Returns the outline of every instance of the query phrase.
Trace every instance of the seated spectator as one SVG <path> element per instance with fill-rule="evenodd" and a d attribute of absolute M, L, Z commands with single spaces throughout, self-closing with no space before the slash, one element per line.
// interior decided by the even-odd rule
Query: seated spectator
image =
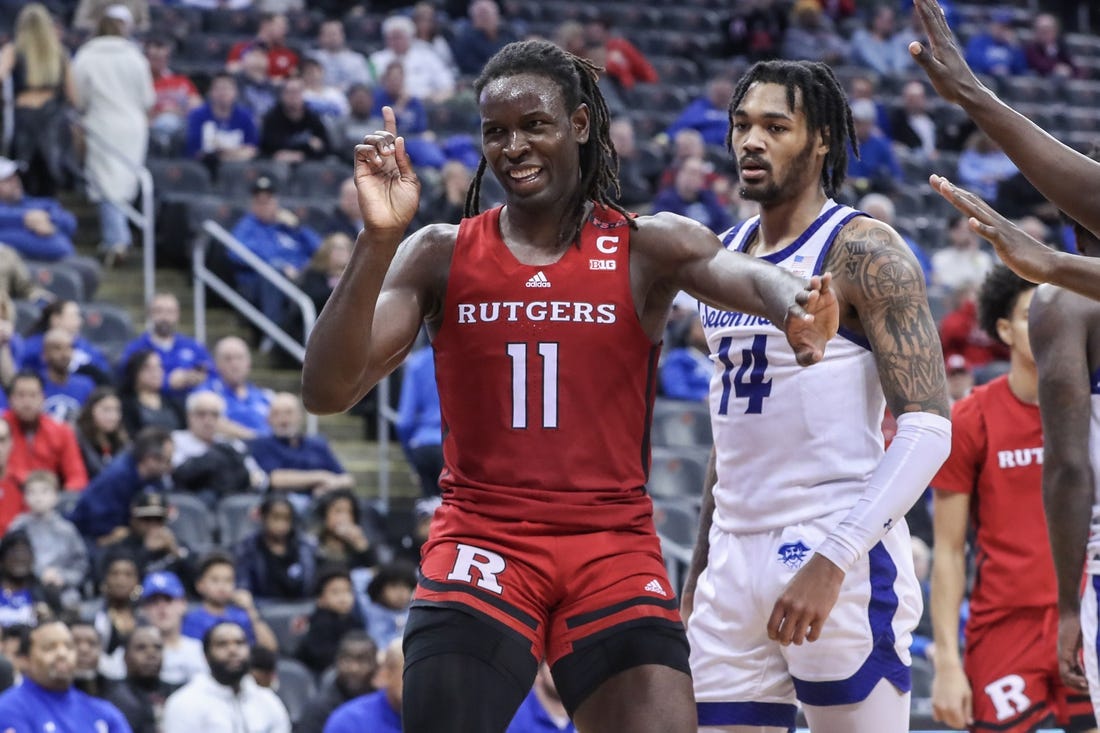
<path fill-rule="evenodd" d="M 453 73 L 447 64 L 435 51 L 432 46 L 415 38 L 415 25 L 409 17 L 404 15 L 391 15 L 382 23 L 382 33 L 385 47 L 371 54 L 369 61 L 378 75 L 396 62 L 401 65 L 405 73 L 405 86 L 410 95 L 419 99 L 437 102 L 444 101 L 454 95 L 455 81 Z"/>
<path fill-rule="evenodd" d="M 335 675 L 323 675 L 318 692 L 306 702 L 293 733 L 323 733 L 325 723 L 336 708 L 356 698 L 374 691 L 373 681 L 378 668 L 378 648 L 361 627 L 345 633 L 340 637 L 334 664 Z"/>
<path fill-rule="evenodd" d="M 75 252 L 71 239 L 76 229 L 76 218 L 52 198 L 36 198 L 25 195 L 16 162 L 0 156 L 0 241 L 15 249 L 21 256 L 31 260 L 56 261 L 72 257 Z"/>
<path fill-rule="evenodd" d="M 87 548 L 75 527 L 57 512 L 60 488 L 56 475 L 46 471 L 32 471 L 27 477 L 23 487 L 23 494 L 27 512 L 18 516 L 10 525 L 10 532 L 23 531 L 29 539 L 35 559 L 35 573 L 44 585 L 60 591 L 66 588 L 76 589 L 83 583 L 89 569 Z"/>
<path fill-rule="evenodd" d="M 784 36 L 780 52 L 781 57 L 787 59 L 818 61 L 833 65 L 842 63 L 849 55 L 848 44 L 837 32 L 832 21 L 823 11 L 817 0 L 797 0 L 792 7 L 789 26 Z"/>
<path fill-rule="evenodd" d="M 888 108 L 880 101 L 877 80 L 871 74 L 855 76 L 848 80 L 846 90 L 850 106 L 858 100 L 867 100 L 875 105 L 878 129 L 889 136 L 892 130 Z"/>
<path fill-rule="evenodd" d="M 163 661 L 159 676 L 162 682 L 173 685 L 185 684 L 196 675 L 209 672 L 200 640 L 181 635 L 182 619 L 187 609 L 186 596 L 183 585 L 179 578 L 171 572 L 159 571 L 145 576 L 140 602 L 140 613 L 145 620 L 160 631 L 163 644 Z"/>
<path fill-rule="evenodd" d="M 273 493 L 266 496 L 259 507 L 260 525 L 258 530 L 241 540 L 234 550 L 237 587 L 250 592 L 254 597 L 262 599 L 297 600 L 308 597 L 312 591 L 317 569 L 314 541 L 296 528 L 297 518 L 294 506 L 284 494 Z"/>
<path fill-rule="evenodd" d="M 134 436 L 133 445 L 109 464 L 89 485 L 68 517 L 84 537 L 101 545 L 113 543 L 129 535 L 131 523 L 131 504 L 139 494 L 158 493 L 164 490 L 164 480 L 172 465 L 172 442 L 167 432 L 157 428 L 145 428 Z"/>
<path fill-rule="evenodd" d="M 355 598 L 349 573 L 344 567 L 321 569 L 316 580 L 316 608 L 309 616 L 307 633 L 299 640 L 295 656 L 318 676 L 335 662 L 340 641 L 347 633 L 364 629 L 364 620 L 355 606 Z"/>
<path fill-rule="evenodd" d="M 888 197 L 882 194 L 868 194 L 859 201 L 857 208 L 875 219 L 892 227 L 896 227 L 895 207 L 893 201 Z M 924 274 L 926 284 L 930 284 L 932 280 L 932 262 L 922 247 L 906 233 L 898 231 L 915 256 Z"/>
<path fill-rule="evenodd" d="M 304 412 L 300 399 L 290 392 L 278 392 L 272 397 L 268 419 L 272 434 L 249 441 L 248 447 L 259 466 L 268 474 L 270 490 L 301 493 L 308 497 L 321 495 L 335 489 L 349 489 L 354 487 L 353 477 L 345 471 L 322 435 L 303 435 Z M 308 505 L 308 500 L 299 505 L 303 509 Z"/>
<path fill-rule="evenodd" d="M 928 111 L 926 90 L 924 84 L 916 79 L 906 83 L 902 91 L 901 104 L 893 108 L 889 114 L 889 127 L 892 140 L 897 144 L 918 153 L 926 160 L 934 160 L 938 155 L 938 136 L 936 123 Z"/>
<path fill-rule="evenodd" d="M 947 389 L 949 402 L 953 404 L 970 394 L 975 385 L 974 374 L 965 356 L 960 353 L 955 353 L 945 359 L 945 371 L 947 379 Z"/>
<path fill-rule="evenodd" d="M 596 18 L 588 22 L 585 29 L 586 40 L 604 47 L 606 51 L 606 60 L 605 69 L 607 76 L 613 79 L 625 90 L 631 90 L 636 83 L 657 83 L 659 79 L 658 74 L 642 52 L 626 38 L 614 32 L 612 22 L 613 14 L 609 12 L 601 12 Z"/>
<path fill-rule="evenodd" d="M 658 190 L 673 186 L 675 182 L 677 172 L 684 161 L 695 158 L 705 159 L 707 150 L 702 133 L 693 128 L 683 128 L 676 132 L 671 138 L 671 158 L 666 166 L 660 173 Z M 712 184 L 715 179 L 712 171 L 707 177 L 708 185 Z"/>
<path fill-rule="evenodd" d="M 267 12 L 260 17 L 258 32 L 254 39 L 236 43 L 230 50 L 226 66 L 231 73 L 237 71 L 243 56 L 250 49 L 255 47 L 264 50 L 268 57 L 268 75 L 275 80 L 282 80 L 294 74 L 297 70 L 299 60 L 297 54 L 285 45 L 289 26 L 286 16 L 280 13 Z"/>
<path fill-rule="evenodd" d="M 0 291 L 15 300 L 37 301 L 41 303 L 45 303 L 53 300 L 55 296 L 48 290 L 42 287 L 31 277 L 29 269 L 20 254 L 13 248 L 0 242 Z"/>
<path fill-rule="evenodd" d="M 225 401 L 219 394 L 201 389 L 189 396 L 186 403 L 187 429 L 173 432 L 171 436 L 173 446 L 173 484 L 179 490 L 195 494 L 212 509 L 221 498 L 233 494 L 266 488 L 267 476 L 251 456 L 242 440 L 218 436 L 218 422 L 224 420 Z"/>
<path fill-rule="evenodd" d="M 247 627 L 232 621 L 216 621 L 207 628 L 202 638 L 204 652 L 211 674 L 198 675 L 169 698 L 166 704 L 164 733 L 193 733 L 204 730 L 215 730 L 208 727 L 211 721 L 240 721 L 242 731 L 262 731 L 274 733 L 287 733 L 290 729 L 290 721 L 285 707 L 273 691 L 259 686 L 248 673 L 250 665 L 250 645 Z"/>
<path fill-rule="evenodd" d="M 947 232 L 947 246 L 936 250 L 932 256 L 932 265 L 933 283 L 949 291 L 959 291 L 977 287 L 984 279 L 993 266 L 994 262 L 992 255 L 983 248 L 981 238 L 970 229 L 967 216 L 956 214 L 949 221 Z"/>
<path fill-rule="evenodd" d="M 72 28 L 87 33 L 94 32 L 100 20 L 113 5 L 124 6 L 129 12 L 133 29 L 142 32 L 148 31 L 150 27 L 150 13 L 148 0 L 79 0 L 71 23 Z"/>
<path fill-rule="evenodd" d="M 136 351 L 146 349 L 153 350 L 159 355 L 164 375 L 164 382 L 162 389 L 166 395 L 181 398 L 206 380 L 208 374 L 213 368 L 213 361 L 204 345 L 179 331 L 180 317 L 180 305 L 177 296 L 171 293 L 163 292 L 154 295 L 149 306 L 146 329 L 125 347 L 119 359 L 120 364 L 126 365 Z"/>
<path fill-rule="evenodd" d="M 667 211 L 691 218 L 718 233 L 727 230 L 733 223 L 732 218 L 727 210 L 721 205 L 713 191 L 706 187 L 707 165 L 701 158 L 690 158 L 681 164 L 675 178 L 674 185 L 659 191 L 653 202 L 653 212 Z"/>
<path fill-rule="evenodd" d="M 135 495 L 130 504 L 128 531 L 110 544 L 106 552 L 123 551 L 136 562 L 140 577 L 152 573 L 167 571 L 187 581 L 191 580 L 191 549 L 177 537 L 168 523 L 170 510 L 169 501 L 165 493 L 154 491 L 145 491 Z"/>
<path fill-rule="evenodd" d="M 256 609 L 251 593 L 236 587 L 233 560 L 222 552 L 212 552 L 202 561 L 197 571 L 195 587 L 202 604 L 188 612 L 183 618 L 182 633 L 187 636 L 202 640 L 206 645 L 207 632 L 217 625 L 227 623 L 237 624 L 243 629 L 249 645 L 258 644 L 275 650 L 278 646 L 275 635 Z M 207 653 L 208 664 L 211 659 Z"/>
<path fill-rule="evenodd" d="M 706 144 L 725 146 L 727 133 L 729 128 L 729 104 L 734 92 L 733 81 L 724 77 L 717 77 L 707 82 L 705 94 L 695 98 L 669 126 L 666 132 L 670 138 L 675 137 L 677 132 L 684 128 L 691 128 L 700 131 Z"/>
<path fill-rule="evenodd" d="M 955 309 L 944 316 L 939 325 L 940 338 L 944 355 L 948 359 L 955 355 L 963 356 L 968 367 L 975 371 L 993 362 L 1008 362 L 1009 352 L 1005 345 L 989 336 L 980 325 L 975 295 L 977 286 L 969 286 L 955 293 L 957 305 Z"/>
<path fill-rule="evenodd" d="M 32 327 L 31 334 L 24 340 L 20 362 L 20 369 L 42 372 L 45 366 L 42 353 L 44 336 L 48 331 L 59 329 L 69 334 L 73 339 L 73 349 L 69 367 L 70 371 L 90 377 L 98 384 L 111 384 L 111 366 L 102 351 L 81 334 L 84 322 L 80 304 L 75 301 L 56 299 L 45 306 L 37 323 Z"/>
<path fill-rule="evenodd" d="M 175 43 L 171 37 L 158 35 L 148 38 L 145 43 L 145 53 L 150 66 L 156 100 L 150 112 L 150 128 L 153 139 L 165 150 L 172 150 L 172 139 L 184 134 L 188 114 L 203 104 L 202 97 L 189 76 L 172 72 L 169 66 L 170 59 Z"/>
<path fill-rule="evenodd" d="M 450 44 L 444 31 L 449 19 L 437 9 L 436 4 L 428 0 L 421 0 L 412 7 L 411 15 L 415 28 L 414 42 L 421 42 L 427 44 L 453 74 L 457 68 L 455 64 Z"/>
<path fill-rule="evenodd" d="M 979 131 L 974 133 L 968 141 L 958 161 L 958 180 L 960 184 L 984 199 L 991 201 L 996 199 L 999 184 L 1015 175 L 1018 171 L 1016 166 L 999 145 L 983 132 Z"/>
<path fill-rule="evenodd" d="M 264 647 L 255 646 L 250 651 L 250 661 L 248 674 L 260 688 L 265 688 L 274 691 L 279 688 L 278 671 L 278 652 Z"/>
<path fill-rule="evenodd" d="M 401 639 L 416 585 L 416 572 L 414 567 L 398 560 L 379 567 L 366 588 L 366 599 L 359 599 L 366 620 L 368 632 L 380 648 L 386 648 L 392 641 Z"/>
<path fill-rule="evenodd" d="M 869 27 L 860 27 L 853 34 L 850 42 L 852 63 L 870 70 L 882 76 L 889 77 L 903 74 L 914 68 L 914 61 L 906 46 L 898 44 L 896 40 L 896 9 L 888 4 L 879 4 L 873 9 Z"/>
<path fill-rule="evenodd" d="M 991 12 L 988 25 L 970 38 L 965 47 L 965 60 L 976 74 L 986 74 L 1000 77 L 1020 75 L 1027 72 L 1027 60 L 1012 27 L 1012 13 L 1008 10 L 996 9 Z"/>
<path fill-rule="evenodd" d="M 170 432 L 184 428 L 186 424 L 183 409 L 178 399 L 164 394 L 160 389 L 165 382 L 161 358 L 157 351 L 150 349 L 139 349 L 131 354 L 125 365 L 120 384 L 120 392 L 122 423 L 127 433 L 135 434 L 144 427 L 157 427 Z M 204 379 L 206 372 L 200 372 Z"/>
<path fill-rule="evenodd" d="M 318 61 L 311 59 L 305 59 L 301 65 L 301 74 L 304 86 L 303 95 L 307 107 L 323 119 L 332 122 L 338 122 L 347 116 L 349 109 L 349 104 L 345 93 L 338 87 L 326 84 L 324 77 L 324 69 Z"/>
<path fill-rule="evenodd" d="M 10 384 L 17 370 L 17 362 L 24 348 L 24 339 L 15 329 L 15 323 L 17 316 L 16 307 L 10 296 L 0 290 L 0 408 L 7 405 L 7 396 L 3 392 L 2 385 Z"/>
<path fill-rule="evenodd" d="M 67 331 L 55 327 L 44 334 L 42 344 L 43 369 L 40 373 L 43 381 L 45 400 L 43 409 L 44 413 L 61 422 L 73 424 L 96 386 L 95 382 L 89 377 L 72 371 L 74 337 Z"/>
<path fill-rule="evenodd" d="M 102 578 L 99 589 L 103 604 L 96 612 L 92 621 L 92 626 L 96 632 L 100 651 L 96 668 L 97 676 L 114 681 L 124 679 L 123 646 L 137 625 L 137 619 L 135 603 L 140 594 L 140 576 L 135 559 L 123 550 L 113 549 L 104 555 Z M 88 688 L 84 688 L 87 693 L 101 696 L 107 686 L 100 681 L 95 685 L 101 689 L 97 693 Z"/>
<path fill-rule="evenodd" d="M 280 92 L 280 88 L 268 74 L 268 56 L 266 51 L 259 47 L 253 47 L 244 52 L 239 69 L 235 76 L 238 87 L 240 104 L 249 111 L 254 122 L 259 126 L 265 117 L 277 104 Z"/>
<path fill-rule="evenodd" d="M 619 203 L 628 209 L 646 206 L 652 201 L 654 191 L 648 176 L 655 172 L 645 170 L 636 142 L 634 126 L 629 117 L 614 118 L 610 123 L 610 136 L 615 149 L 619 156 L 619 180 L 621 195 L 618 199 Z"/>
<path fill-rule="evenodd" d="M 153 626 L 138 626 L 125 642 L 123 659 L 125 668 L 125 678 L 106 692 L 105 699 L 117 707 L 126 718 L 133 733 L 160 733 L 158 721 L 163 719 L 166 698 L 180 686 L 162 682 L 160 675 L 164 654 L 164 644 L 158 629 Z"/>
<path fill-rule="evenodd" d="M 458 224 L 464 216 L 465 195 L 473 178 L 473 172 L 462 160 L 450 159 L 445 162 L 440 170 L 441 185 L 436 195 L 423 201 L 418 216 L 424 224 L 441 222 L 445 223 Z"/>
<path fill-rule="evenodd" d="M 253 185 L 250 209 L 233 228 L 232 235 L 258 256 L 290 280 L 296 280 L 305 265 L 316 250 L 319 243 L 319 236 L 310 228 L 302 225 L 293 213 L 280 207 L 276 186 L 268 176 L 260 176 Z M 262 312 L 275 323 L 283 323 L 287 297 L 275 286 L 242 263 L 236 270 L 235 277 L 237 288 L 259 305 Z"/>
<path fill-rule="evenodd" d="M 877 127 L 878 114 L 874 104 L 866 100 L 858 100 L 850 105 L 854 129 L 859 148 L 858 158 L 849 143 L 847 179 L 852 187 L 860 196 L 870 192 L 891 193 L 903 179 L 903 173 L 891 146 L 891 142 Z"/>
<path fill-rule="evenodd" d="M 752 0 L 754 1 L 735 4 L 731 6 L 732 14 L 723 20 L 725 40 L 720 53 L 724 57 L 733 57 L 742 56 L 753 62 L 776 58 L 788 24 L 788 13 L 786 8 L 770 0 Z"/>
<path fill-rule="evenodd" d="M 354 243 L 347 235 L 341 232 L 336 232 L 325 237 L 302 273 L 298 283 L 303 292 L 310 297 L 318 314 L 320 313 L 342 275 L 349 262 Z M 289 332 L 300 335 L 302 326 L 300 320 L 290 317 Z"/>
<path fill-rule="evenodd" d="M 441 496 L 433 496 L 419 498 L 414 504 L 414 523 L 410 532 L 401 538 L 394 552 L 394 559 L 415 565 L 419 564 L 421 557 L 421 550 L 428 537 L 432 521 L 436 512 L 442 504 Z"/>
<path fill-rule="evenodd" d="M 220 434 L 247 440 L 271 433 L 267 420 L 272 394 L 271 390 L 260 388 L 250 381 L 252 362 L 247 344 L 240 337 L 228 336 L 218 341 L 214 348 L 215 371 L 202 388 L 212 391 L 225 401 L 225 419 L 219 422 L 217 427 Z"/>
<path fill-rule="evenodd" d="M 422 100 L 411 93 L 405 81 L 405 72 L 401 62 L 393 61 L 383 70 L 379 86 L 374 90 L 375 115 L 381 117 L 383 107 L 388 106 L 393 109 L 398 129 L 402 130 L 408 155 L 414 165 L 440 168 L 445 161 L 445 157 L 429 131 L 427 111 Z"/>
<path fill-rule="evenodd" d="M 24 496 L 20 485 L 7 470 L 7 466 L 12 446 L 12 435 L 10 426 L 5 420 L 0 420 L 0 538 L 6 532 L 10 524 L 24 509 Z"/>
<path fill-rule="evenodd" d="M 416 471 L 420 480 L 422 496 L 434 496 L 440 494 L 439 477 L 443 469 L 442 430 L 439 397 L 436 386 L 434 366 L 434 352 L 430 346 L 426 346 L 410 354 L 404 364 L 401 391 L 395 429 L 407 459 Z"/>
<path fill-rule="evenodd" d="M 361 527 L 360 506 L 355 496 L 349 489 L 337 489 L 322 495 L 315 511 L 321 523 L 317 531 L 318 547 L 317 556 L 319 564 L 340 565 L 351 569 L 372 567 L 377 564 L 377 553 Z"/>
<path fill-rule="evenodd" d="M 33 628 L 45 619 L 55 615 L 60 609 L 60 596 L 56 587 L 43 584 L 34 572 L 35 560 L 32 543 L 26 531 L 10 529 L 0 540 L 0 627 L 6 628 L 17 625 Z"/>
<path fill-rule="evenodd" d="M 308 52 L 308 56 L 320 63 L 323 70 L 324 83 L 346 92 L 354 85 L 372 85 L 374 80 L 372 71 L 366 59 L 362 54 L 347 47 L 343 23 L 337 18 L 328 18 L 319 25 L 317 40 L 317 48 Z"/>
<path fill-rule="evenodd" d="M 355 84 L 347 91 L 349 110 L 347 117 L 342 121 L 341 128 L 343 135 L 343 147 L 353 147 L 361 142 L 366 135 L 383 128 L 383 121 L 374 115 L 374 108 L 373 85 Z"/>
<path fill-rule="evenodd" d="M 58 475 L 66 491 L 81 491 L 88 483 L 88 478 L 72 428 L 45 415 L 43 409 L 45 400 L 41 376 L 33 372 L 21 371 L 14 378 L 9 391 L 10 407 L 2 413 L 11 430 L 12 448 L 7 465 L 7 473 L 21 485 L 32 470 L 46 470 Z"/>
<path fill-rule="evenodd" d="M 291 78 L 284 82 L 278 101 L 263 118 L 261 126 L 260 147 L 262 154 L 272 157 L 277 161 L 297 163 L 307 159 L 321 159 L 331 153 L 327 130 L 321 118 L 306 106 L 304 96 L 304 84 L 300 78 Z"/>
<path fill-rule="evenodd" d="M 1080 74 L 1078 68 L 1061 37 L 1061 30 L 1057 17 L 1048 13 L 1043 13 L 1036 16 L 1033 22 L 1033 39 L 1023 48 L 1028 67 L 1040 77 L 1072 78 Z"/>
<path fill-rule="evenodd" d="M 662 392 L 665 396 L 674 399 L 699 402 L 705 401 L 709 393 L 710 379 L 714 370 L 701 321 L 698 317 L 693 317 L 689 322 L 687 334 L 682 346 L 671 349 L 662 362 L 660 373 Z"/>
<path fill-rule="evenodd" d="M 251 160 L 257 153 L 259 139 L 256 124 L 248 110 L 237 102 L 238 94 L 237 83 L 232 75 L 220 71 L 212 77 L 207 94 L 207 102 L 188 113 L 185 152 L 187 157 L 201 159 L 209 165 L 214 166 L 221 161 L 236 161 Z"/>
<path fill-rule="evenodd" d="M 480 73 L 486 62 L 508 43 L 519 40 L 518 34 L 508 24 L 501 21 L 499 8 L 493 0 L 475 0 L 468 5 L 468 20 L 459 21 L 456 25 L 451 43 L 454 60 L 461 74 L 475 76 Z"/>
<path fill-rule="evenodd" d="M 363 228 L 362 215 L 359 206 L 358 193 L 354 178 L 348 177 L 341 185 L 336 206 L 332 209 L 328 224 L 325 231 L 326 234 L 341 233 L 345 235 L 354 243 Z"/>
<path fill-rule="evenodd" d="M 404 657 L 400 639 L 396 639 L 384 647 L 376 677 L 377 691 L 352 700 L 337 708 L 331 715 L 324 729 L 324 733 L 357 733 L 368 730 L 374 733 L 398 733 L 402 730 L 401 719 L 403 685 L 402 680 Z"/>
<path fill-rule="evenodd" d="M 532 689 L 517 711 L 506 733 L 577 733 L 575 728 L 557 690 L 548 664 L 544 660 L 539 666 L 538 672 Z"/>

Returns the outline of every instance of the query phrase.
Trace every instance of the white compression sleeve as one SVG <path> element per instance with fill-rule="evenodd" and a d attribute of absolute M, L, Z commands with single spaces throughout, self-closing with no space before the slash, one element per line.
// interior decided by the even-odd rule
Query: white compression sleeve
<path fill-rule="evenodd" d="M 846 572 L 888 532 L 893 523 L 902 518 L 920 496 L 951 451 L 951 422 L 946 418 L 926 412 L 908 412 L 897 417 L 897 434 L 872 474 L 864 491 L 852 509 L 816 551 Z"/>

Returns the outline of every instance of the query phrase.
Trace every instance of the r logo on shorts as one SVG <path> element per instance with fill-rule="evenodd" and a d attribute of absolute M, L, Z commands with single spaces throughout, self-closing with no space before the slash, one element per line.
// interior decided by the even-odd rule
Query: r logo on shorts
<path fill-rule="evenodd" d="M 1023 678 L 1016 674 L 1009 674 L 987 685 L 984 690 L 994 704 L 998 721 L 1007 719 L 1028 711 L 1032 703 L 1025 693 L 1026 684 Z"/>
<path fill-rule="evenodd" d="M 496 575 L 504 571 L 506 567 L 506 562 L 503 556 L 488 550 L 467 544 L 457 543 L 456 547 L 457 551 L 454 567 L 447 576 L 447 580 L 455 580 L 469 583 L 473 581 L 471 570 L 476 567 L 480 577 L 475 583 L 478 587 L 499 595 L 503 595 L 504 589 L 497 580 Z"/>

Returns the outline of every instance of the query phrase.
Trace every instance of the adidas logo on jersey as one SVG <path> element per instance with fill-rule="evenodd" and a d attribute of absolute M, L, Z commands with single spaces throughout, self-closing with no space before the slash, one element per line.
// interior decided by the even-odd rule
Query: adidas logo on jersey
<path fill-rule="evenodd" d="M 547 288 L 551 287 L 551 284 L 543 272 L 541 270 L 525 282 L 527 288 Z"/>
<path fill-rule="evenodd" d="M 662 596 L 668 596 L 661 584 L 657 579 L 653 579 L 648 583 L 647 583 L 644 589 L 646 591 L 658 594 Z"/>

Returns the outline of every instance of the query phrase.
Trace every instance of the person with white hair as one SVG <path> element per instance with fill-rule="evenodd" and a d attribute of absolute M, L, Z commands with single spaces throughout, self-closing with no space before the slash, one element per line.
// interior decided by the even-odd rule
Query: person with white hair
<path fill-rule="evenodd" d="M 884 194 L 871 193 L 862 197 L 858 203 L 857 208 L 874 218 L 895 227 L 896 211 L 893 200 Z M 928 255 L 903 227 L 898 232 L 909 247 L 918 261 L 924 274 L 926 284 L 931 281 L 932 265 L 931 260 Z"/>
<path fill-rule="evenodd" d="M 443 101 L 452 96 L 455 90 L 455 79 L 452 71 L 429 44 L 415 37 L 415 24 L 407 15 L 390 15 L 382 24 L 382 32 L 385 48 L 371 54 L 370 63 L 379 75 L 395 61 L 400 62 L 404 70 L 406 91 L 412 96 L 428 101 Z"/>

